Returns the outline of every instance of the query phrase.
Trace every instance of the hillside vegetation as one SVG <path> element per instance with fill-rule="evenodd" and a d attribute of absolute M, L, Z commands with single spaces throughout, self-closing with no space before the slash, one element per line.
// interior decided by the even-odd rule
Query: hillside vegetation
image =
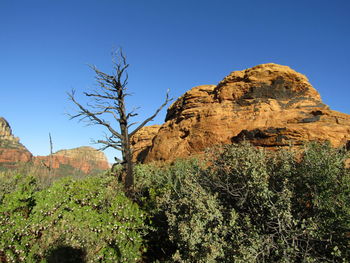
<path fill-rule="evenodd" d="M 0 192 L 0 262 L 253 262 L 350 262 L 350 170 L 344 166 L 349 155 L 345 150 L 332 148 L 327 144 L 308 144 L 302 153 L 286 149 L 274 152 L 260 149 L 244 144 L 226 146 L 208 151 L 204 159 L 178 160 L 171 164 L 161 165 L 152 164 L 136 166 L 134 197 L 126 197 L 116 177 L 107 172 L 103 174 L 78 178 L 69 176 L 50 182 L 41 179 L 39 175 L 10 175 L 6 172 L 1 173 Z"/>

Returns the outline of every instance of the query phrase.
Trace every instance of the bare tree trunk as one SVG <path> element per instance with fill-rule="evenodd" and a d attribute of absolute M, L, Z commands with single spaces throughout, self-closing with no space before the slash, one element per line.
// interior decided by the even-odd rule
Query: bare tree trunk
<path fill-rule="evenodd" d="M 121 121 L 120 124 L 121 134 L 123 138 L 123 145 L 122 150 L 123 164 L 124 174 L 123 179 L 125 188 L 127 192 L 131 191 L 133 189 L 131 189 L 133 185 L 133 171 L 132 154 L 129 135 L 126 122 Z M 121 114 L 121 119 L 126 118 L 126 114 Z M 123 106 L 121 110 L 125 109 Z"/>
<path fill-rule="evenodd" d="M 49 133 L 50 150 L 49 165 L 49 173 L 50 177 L 52 175 L 53 163 L 53 146 L 51 134 Z"/>
<path fill-rule="evenodd" d="M 95 66 L 91 66 L 96 75 L 96 80 L 100 89 L 90 93 L 84 92 L 85 96 L 92 98 L 94 102 L 86 107 L 78 103 L 74 96 L 74 91 L 68 94 L 69 98 L 78 106 L 79 112 L 75 115 L 71 116 L 71 119 L 75 118 L 88 119 L 91 123 L 104 126 L 110 132 L 110 136 L 106 136 L 106 140 L 98 140 L 97 142 L 105 145 L 102 150 L 111 147 L 122 152 L 122 158 L 121 163 L 123 166 L 123 180 L 126 192 L 131 194 L 134 181 L 132 155 L 132 151 L 130 143 L 130 138 L 149 122 L 153 120 L 161 110 L 171 100 L 167 93 L 164 103 L 157 109 L 153 115 L 147 118 L 136 127 L 133 131 L 129 131 L 130 127 L 137 124 L 138 122 L 130 123 L 130 118 L 139 115 L 133 111 L 127 113 L 125 105 L 125 97 L 129 95 L 126 91 L 126 87 L 128 83 L 128 75 L 126 71 L 129 65 L 126 61 L 124 54 L 120 51 L 116 56 L 116 61 L 113 61 L 115 73 L 110 75 L 98 70 Z M 112 116 L 119 125 L 120 132 L 112 126 L 109 122 L 102 117 L 106 115 Z"/>
<path fill-rule="evenodd" d="M 125 162 L 126 160 L 125 167 L 126 165 L 125 170 L 126 174 L 125 175 L 125 187 L 127 191 L 131 191 L 133 190 L 132 188 L 134 183 L 133 164 L 132 159 L 132 155 L 129 149 L 126 151 Z"/>

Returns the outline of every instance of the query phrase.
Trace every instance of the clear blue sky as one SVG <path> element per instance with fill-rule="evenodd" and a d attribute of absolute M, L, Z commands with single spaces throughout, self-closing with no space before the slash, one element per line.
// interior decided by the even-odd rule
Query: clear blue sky
<path fill-rule="evenodd" d="M 133 107 L 140 106 L 140 117 L 148 117 L 163 100 L 167 89 L 171 89 L 171 95 L 176 98 L 193 86 L 205 84 L 215 84 L 232 71 L 245 69 L 258 64 L 271 62 L 287 65 L 306 75 L 328 105 L 333 109 L 350 114 L 350 51 L 350 0 L 300 0 L 286 1 L 254 0 L 246 1 L 224 0 L 113 0 L 0 0 L 0 115 L 9 121 L 15 134 L 34 155 L 45 155 L 49 153 L 48 133 L 53 134 L 54 150 L 89 145 L 92 138 L 98 139 L 103 133 L 104 129 L 69 120 L 65 113 L 74 112 L 75 108 L 67 99 L 66 92 L 74 88 L 78 93 L 78 99 L 85 101 L 80 92 L 94 87 L 94 75 L 86 64 L 94 64 L 106 72 L 111 72 L 111 49 L 122 46 L 131 65 L 129 72 L 129 90 L 135 94 L 126 102 Z M 162 123 L 166 114 L 165 109 L 152 124 Z M 107 151 L 110 161 L 117 152 Z"/>

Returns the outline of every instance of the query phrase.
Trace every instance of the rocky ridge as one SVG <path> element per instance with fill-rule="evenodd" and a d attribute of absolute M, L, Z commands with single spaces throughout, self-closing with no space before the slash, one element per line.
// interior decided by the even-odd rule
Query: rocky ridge
<path fill-rule="evenodd" d="M 104 153 L 91 147 L 85 146 L 81 147 L 75 148 L 67 150 L 61 150 L 56 152 L 52 154 L 52 157 L 48 156 L 36 156 L 34 162 L 39 165 L 42 164 L 47 167 L 49 167 L 51 161 L 51 168 L 56 169 L 63 165 L 68 165 L 85 173 L 89 173 L 95 170 L 106 170 L 110 168 L 109 164 Z"/>
<path fill-rule="evenodd" d="M 109 168 L 109 164 L 106 157 L 103 152 L 97 150 L 91 147 L 87 147 L 85 146 L 67 150 L 61 150 L 53 154 L 52 157 L 48 156 L 37 156 L 35 157 L 21 144 L 19 139 L 12 134 L 12 130 L 9 124 L 5 119 L 0 117 L 0 167 L 12 168 L 17 166 L 22 163 L 27 163 L 31 162 L 36 165 L 49 167 L 51 161 L 51 167 L 55 169 L 59 168 L 63 165 L 69 166 L 78 169 L 85 173 L 89 173 L 94 170 L 105 170 Z"/>
<path fill-rule="evenodd" d="M 202 152 L 209 146 L 236 143 L 247 139 L 254 145 L 271 149 L 292 145 L 297 146 L 309 141 L 330 141 L 333 146 L 342 146 L 350 140 L 350 115 L 330 110 L 328 106 L 323 103 L 319 94 L 308 81 L 307 77 L 286 66 L 269 63 L 260 65 L 241 71 L 235 71 L 226 77 L 217 85 L 206 85 L 195 87 L 188 91 L 178 99 L 169 107 L 164 125 L 144 127 L 132 138 L 132 144 L 135 150 L 134 159 L 143 162 L 173 160 L 180 157 L 185 157 Z"/>
<path fill-rule="evenodd" d="M 16 165 L 16 163 L 21 162 L 28 162 L 32 160 L 32 154 L 27 150 L 25 146 L 20 143 L 19 139 L 12 134 L 12 130 L 8 122 L 4 118 L 0 117 L 0 166 L 8 167 L 12 167 Z"/>

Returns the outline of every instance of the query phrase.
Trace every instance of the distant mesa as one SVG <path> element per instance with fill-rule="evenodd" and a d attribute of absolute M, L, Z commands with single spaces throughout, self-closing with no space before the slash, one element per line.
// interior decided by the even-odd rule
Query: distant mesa
<path fill-rule="evenodd" d="M 155 161 L 167 161 L 202 153 L 206 148 L 216 145 L 236 143 L 247 139 L 254 145 L 271 149 L 292 145 L 297 146 L 310 141 L 330 141 L 332 145 L 336 147 L 346 144 L 350 139 L 350 115 L 330 110 L 328 106 L 323 103 L 319 94 L 308 81 L 307 77 L 286 66 L 271 63 L 260 65 L 241 71 L 234 71 L 216 85 L 206 85 L 195 87 L 188 91 L 179 98 L 169 107 L 164 124 L 157 126 L 150 126 L 142 128 L 132 139 L 132 144 L 134 148 L 134 160 L 145 163 Z"/>
<path fill-rule="evenodd" d="M 39 156 L 35 157 L 27 150 L 25 146 L 21 144 L 19 138 L 13 136 L 10 125 L 4 118 L 0 117 L 0 167 L 13 168 L 21 164 L 31 162 L 35 165 L 42 165 L 49 167 L 51 161 L 51 168 L 56 169 L 64 165 L 77 169 L 85 173 L 89 173 L 95 170 L 107 170 L 110 166 L 104 153 L 93 148 L 85 146 L 67 150 L 60 150 L 52 155 L 52 159 L 48 156 Z"/>
<path fill-rule="evenodd" d="M 106 170 L 110 168 L 110 166 L 104 153 L 91 147 L 85 146 L 66 150 L 61 150 L 57 152 L 52 155 L 52 168 L 55 169 L 59 168 L 62 165 L 68 165 L 81 171 L 85 173 L 89 173 L 95 170 Z M 44 164 L 47 168 L 50 164 L 50 156 L 36 156 L 34 162 L 36 165 Z"/>

